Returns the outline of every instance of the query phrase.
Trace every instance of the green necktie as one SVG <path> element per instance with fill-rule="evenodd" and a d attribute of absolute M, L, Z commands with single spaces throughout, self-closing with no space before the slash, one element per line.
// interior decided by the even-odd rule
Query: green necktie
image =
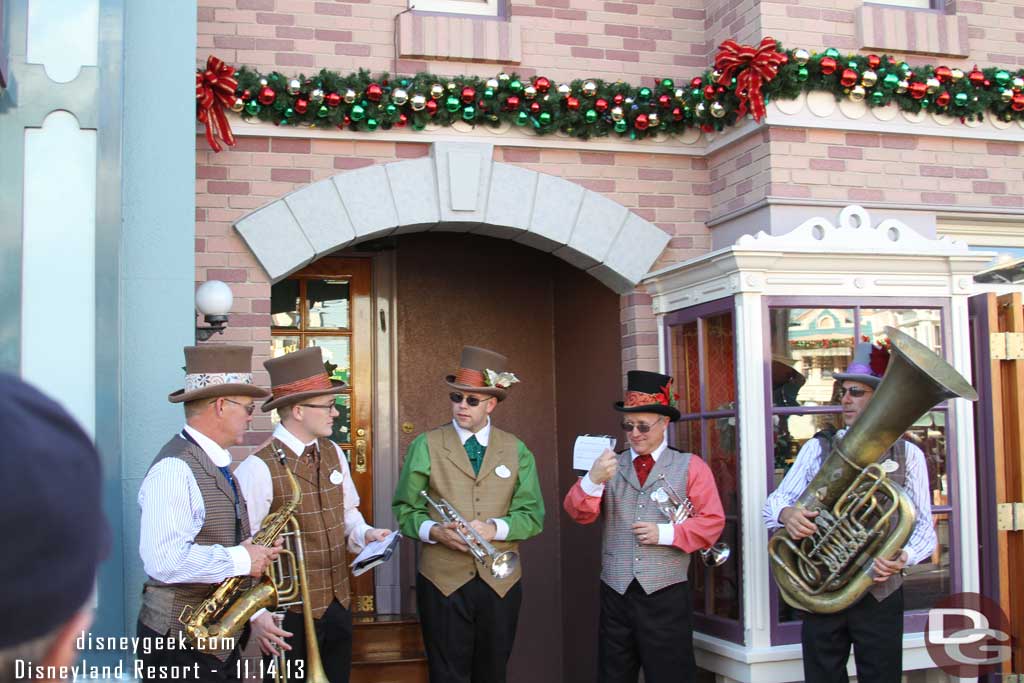
<path fill-rule="evenodd" d="M 486 448 L 480 444 L 474 435 L 465 441 L 464 446 L 475 474 L 479 474 Z"/>

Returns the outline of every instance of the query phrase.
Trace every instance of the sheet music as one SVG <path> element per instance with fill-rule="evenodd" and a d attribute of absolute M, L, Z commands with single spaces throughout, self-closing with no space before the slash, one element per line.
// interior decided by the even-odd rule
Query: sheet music
<path fill-rule="evenodd" d="M 617 439 L 607 435 L 579 435 L 575 442 L 573 456 L 573 468 L 576 470 L 589 471 L 595 460 L 607 449 L 614 450 L 617 444 Z"/>
<path fill-rule="evenodd" d="M 395 530 L 384 539 L 379 541 L 370 541 L 350 564 L 353 576 L 358 576 L 390 558 L 397 542 L 403 535 Z"/>

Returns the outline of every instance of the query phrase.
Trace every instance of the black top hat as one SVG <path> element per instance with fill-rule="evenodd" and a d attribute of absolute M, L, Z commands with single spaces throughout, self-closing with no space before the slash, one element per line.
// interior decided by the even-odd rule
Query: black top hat
<path fill-rule="evenodd" d="M 627 390 L 625 394 L 625 400 L 614 404 L 615 409 L 621 412 L 632 413 L 653 413 L 668 416 L 672 422 L 677 421 L 681 415 L 677 407 L 678 397 L 672 386 L 673 380 L 670 376 L 654 372 L 633 370 L 627 373 Z"/>

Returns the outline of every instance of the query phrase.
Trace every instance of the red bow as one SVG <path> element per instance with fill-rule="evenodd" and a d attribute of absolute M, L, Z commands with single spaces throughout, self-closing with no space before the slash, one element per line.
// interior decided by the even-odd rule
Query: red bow
<path fill-rule="evenodd" d="M 780 65 L 787 61 L 786 55 L 776 51 L 777 44 L 774 38 L 765 37 L 757 47 L 749 45 L 741 45 L 730 39 L 721 44 L 715 60 L 715 67 L 722 73 L 716 82 L 720 85 L 729 85 L 735 74 L 737 81 L 736 94 L 739 99 L 738 113 L 741 117 L 747 113 L 748 103 L 753 118 L 758 122 L 765 116 L 766 112 L 762 87 L 776 76 Z"/>
<path fill-rule="evenodd" d="M 236 143 L 224 110 L 225 107 L 231 108 L 236 100 L 237 79 L 234 78 L 235 68 L 227 65 L 221 60 L 211 55 L 208 60 L 205 72 L 197 70 L 196 77 L 197 120 L 205 125 L 208 143 L 215 152 L 223 150 L 215 137 L 218 137 L 231 147 Z"/>

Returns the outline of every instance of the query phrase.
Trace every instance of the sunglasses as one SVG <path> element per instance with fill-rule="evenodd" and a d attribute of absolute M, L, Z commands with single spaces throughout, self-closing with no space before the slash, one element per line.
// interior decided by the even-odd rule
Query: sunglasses
<path fill-rule="evenodd" d="M 239 406 L 243 408 L 249 416 L 253 415 L 256 408 L 255 403 L 249 403 L 247 404 L 236 401 L 229 398 L 224 398 L 225 401 Z"/>
<path fill-rule="evenodd" d="M 627 421 L 623 421 L 621 424 L 622 429 L 627 433 L 631 433 L 635 428 L 639 433 L 644 434 L 648 433 L 655 425 L 659 424 L 663 420 L 659 419 L 654 424 L 640 423 L 634 423 Z"/>
<path fill-rule="evenodd" d="M 856 398 L 860 398 L 862 397 L 872 390 L 859 387 L 841 388 L 838 389 L 838 396 L 841 400 L 847 393 Z"/>
<path fill-rule="evenodd" d="M 465 400 L 466 404 L 471 407 L 476 407 L 483 402 L 490 400 L 491 397 L 481 398 L 473 396 L 465 396 L 464 394 L 457 392 L 453 392 L 448 395 L 451 401 L 456 404 L 460 404 Z"/>

